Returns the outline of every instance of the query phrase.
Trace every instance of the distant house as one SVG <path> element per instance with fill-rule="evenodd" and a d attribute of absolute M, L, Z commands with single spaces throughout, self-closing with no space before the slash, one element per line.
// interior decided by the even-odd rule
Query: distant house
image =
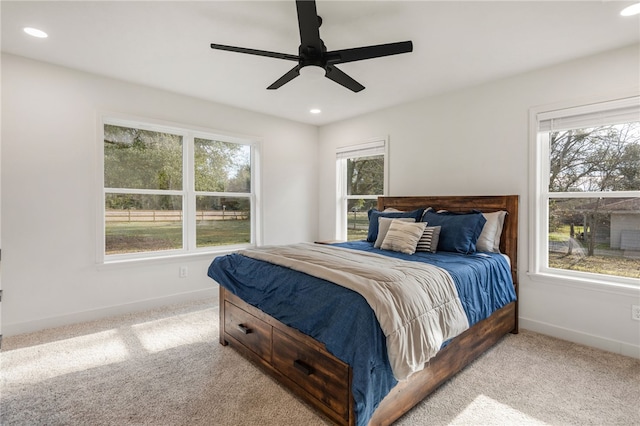
<path fill-rule="evenodd" d="M 611 248 L 640 251 L 640 198 L 633 198 L 629 199 L 621 200 L 607 205 L 606 209 L 610 216 L 611 220 L 610 233 L 610 242 Z"/>
<path fill-rule="evenodd" d="M 607 216 L 607 220 L 600 223 L 596 235 L 596 242 L 601 243 L 608 242 L 611 249 L 621 249 L 627 251 L 639 253 L 628 253 L 635 256 L 640 253 L 640 198 L 608 199 L 604 198 L 597 201 L 581 205 L 575 208 L 585 216 L 584 223 L 588 223 L 587 216 L 592 213 L 597 212 L 598 214 Z"/>

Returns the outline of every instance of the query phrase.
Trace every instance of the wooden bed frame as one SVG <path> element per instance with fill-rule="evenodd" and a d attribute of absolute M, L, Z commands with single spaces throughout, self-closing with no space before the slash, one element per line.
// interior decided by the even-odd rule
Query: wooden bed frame
<path fill-rule="evenodd" d="M 260 365 L 266 372 L 337 424 L 355 426 L 354 402 L 351 393 L 351 367 L 328 352 L 322 343 L 278 321 L 256 308 L 246 303 L 220 286 L 220 343 L 225 346 L 229 344 L 246 357 Z M 517 302 L 513 302 L 476 324 L 454 339 L 429 362 L 428 366 L 405 381 L 399 382 L 381 402 L 368 425 L 389 425 L 501 339 L 506 333 L 518 333 L 518 315 Z M 461 212 L 476 209 L 484 212 L 507 211 L 500 246 L 501 252 L 509 255 L 515 288 L 518 295 L 517 257 L 518 195 L 502 196 L 448 196 L 382 197 L 378 198 L 378 209 L 394 208 L 402 210 L 431 207 L 437 210 L 445 209 L 450 211 Z"/>

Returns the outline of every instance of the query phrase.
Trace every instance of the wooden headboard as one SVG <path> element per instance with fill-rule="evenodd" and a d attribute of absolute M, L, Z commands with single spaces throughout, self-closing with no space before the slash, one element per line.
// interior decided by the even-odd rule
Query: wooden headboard
<path fill-rule="evenodd" d="M 379 197 L 377 207 L 379 211 L 388 208 L 393 208 L 404 211 L 430 207 L 436 210 L 448 210 L 454 212 L 466 212 L 474 209 L 489 213 L 503 210 L 508 212 L 505 219 L 500 245 L 500 251 L 510 257 L 513 281 L 517 292 L 518 288 L 517 258 L 518 232 L 518 211 L 519 195 L 505 195 L 501 196 L 387 196 Z"/>

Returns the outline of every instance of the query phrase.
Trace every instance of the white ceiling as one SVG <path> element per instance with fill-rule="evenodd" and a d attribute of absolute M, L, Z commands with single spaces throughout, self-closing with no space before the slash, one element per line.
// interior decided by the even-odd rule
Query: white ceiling
<path fill-rule="evenodd" d="M 209 43 L 217 43 L 287 53 L 296 55 L 299 43 L 295 1 L 144 1 L 140 2 L 118 1 L 4 1 L 0 1 L 2 25 L 2 51 L 98 74 L 307 123 L 320 125 L 432 95 L 474 85 L 599 52 L 640 42 L 640 17 L 620 17 L 620 10 L 634 1 L 440 1 L 317 1 L 318 14 L 324 19 L 320 34 L 329 51 L 362 46 L 409 40 L 415 45 L 412 53 L 343 64 L 337 66 L 366 87 L 361 93 L 354 93 L 325 78 L 315 81 L 299 77 L 277 90 L 265 89 L 295 64 L 289 61 L 210 49 Z M 49 33 L 48 39 L 35 39 L 21 31 L 26 26 L 37 27 Z M 321 108 L 323 112 L 317 116 L 309 113 L 311 107 Z"/>

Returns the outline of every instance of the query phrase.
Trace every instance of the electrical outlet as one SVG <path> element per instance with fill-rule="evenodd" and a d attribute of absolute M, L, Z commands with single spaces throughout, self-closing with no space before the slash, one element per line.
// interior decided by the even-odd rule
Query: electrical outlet
<path fill-rule="evenodd" d="M 640 305 L 632 305 L 632 319 L 640 321 Z"/>
<path fill-rule="evenodd" d="M 188 275 L 188 270 L 187 266 L 181 266 L 179 269 L 179 277 L 182 278 L 186 278 Z"/>

